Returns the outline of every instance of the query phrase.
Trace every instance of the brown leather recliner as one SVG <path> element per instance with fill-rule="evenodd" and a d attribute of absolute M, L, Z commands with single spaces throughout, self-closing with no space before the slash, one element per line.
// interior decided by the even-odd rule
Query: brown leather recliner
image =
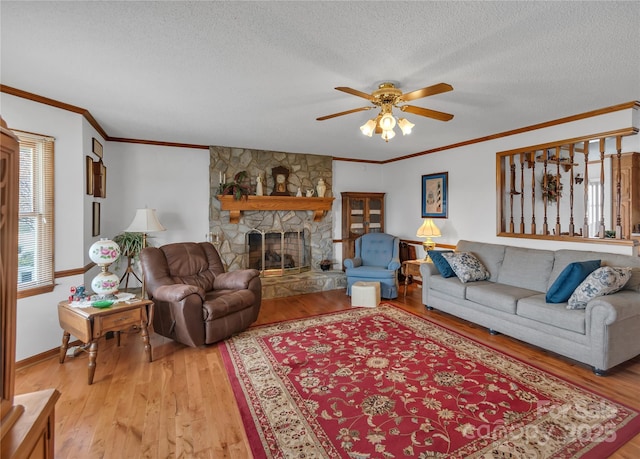
<path fill-rule="evenodd" d="M 154 302 L 153 326 L 155 332 L 179 342 L 194 347 L 219 341 L 245 329 L 257 319 L 261 302 L 261 282 L 258 270 L 250 269 L 226 272 L 217 251 L 212 244 L 205 242 L 200 243 L 186 242 L 168 244 L 161 247 L 147 247 L 141 251 L 140 256 L 149 298 Z"/>

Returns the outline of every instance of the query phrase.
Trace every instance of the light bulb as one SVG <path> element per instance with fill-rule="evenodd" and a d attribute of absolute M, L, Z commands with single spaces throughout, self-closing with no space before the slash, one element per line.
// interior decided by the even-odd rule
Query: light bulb
<path fill-rule="evenodd" d="M 384 130 L 391 130 L 395 127 L 396 123 L 395 119 L 391 113 L 385 113 L 381 118 L 379 123 L 380 127 Z"/>
<path fill-rule="evenodd" d="M 381 137 L 386 141 L 384 142 L 388 142 L 388 140 L 393 138 L 395 136 L 395 132 L 391 129 L 387 130 L 383 130 Z"/>
<path fill-rule="evenodd" d="M 399 126 L 402 131 L 403 135 L 407 135 L 411 133 L 412 129 L 415 125 L 407 120 L 406 118 L 401 118 L 397 121 Z"/>

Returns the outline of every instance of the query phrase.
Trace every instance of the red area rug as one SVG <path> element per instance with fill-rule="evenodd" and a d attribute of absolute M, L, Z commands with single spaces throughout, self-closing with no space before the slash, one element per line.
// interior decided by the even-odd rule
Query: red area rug
<path fill-rule="evenodd" d="M 253 328 L 226 341 L 220 348 L 255 458 L 430 458 L 435 457 L 604 458 L 640 431 L 640 417 L 637 411 L 591 392 L 391 305 L 375 308 L 361 308 Z"/>

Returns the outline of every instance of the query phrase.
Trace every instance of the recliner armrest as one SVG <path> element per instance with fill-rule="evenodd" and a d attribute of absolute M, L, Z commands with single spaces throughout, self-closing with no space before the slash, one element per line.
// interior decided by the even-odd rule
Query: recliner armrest
<path fill-rule="evenodd" d="M 252 269 L 243 269 L 224 273 L 217 275 L 213 283 L 214 290 L 222 290 L 226 289 L 235 290 L 247 289 L 251 280 L 259 276 L 259 271 Z"/>
<path fill-rule="evenodd" d="M 204 301 L 205 297 L 205 293 L 203 289 L 196 286 L 185 284 L 173 284 L 171 285 L 165 285 L 157 288 L 153 295 L 154 299 L 169 302 L 179 302 L 191 294 L 196 294 Z"/>
<path fill-rule="evenodd" d="M 362 266 L 362 258 L 360 257 L 356 257 L 354 258 L 344 259 L 344 264 L 346 268 L 354 268 Z"/>

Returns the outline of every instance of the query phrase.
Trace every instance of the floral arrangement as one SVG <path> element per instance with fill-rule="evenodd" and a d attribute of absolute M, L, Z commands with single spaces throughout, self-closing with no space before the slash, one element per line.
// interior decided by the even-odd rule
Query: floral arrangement
<path fill-rule="evenodd" d="M 553 203 L 557 202 L 562 196 L 563 186 L 559 175 L 555 175 L 550 173 L 546 173 L 541 180 L 542 194 L 543 198 Z"/>

